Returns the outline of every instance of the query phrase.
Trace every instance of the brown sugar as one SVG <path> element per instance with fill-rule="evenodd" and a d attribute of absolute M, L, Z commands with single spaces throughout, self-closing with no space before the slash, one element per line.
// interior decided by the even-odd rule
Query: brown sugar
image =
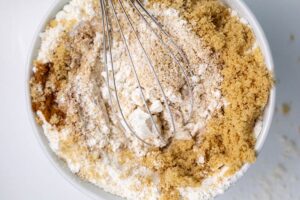
<path fill-rule="evenodd" d="M 172 143 L 167 150 L 162 150 L 152 161 L 157 160 L 161 160 L 162 164 L 161 171 L 161 187 L 165 195 L 165 199 L 176 199 L 173 195 L 167 196 L 173 188 L 188 186 L 195 186 L 200 183 L 205 178 L 217 172 L 224 166 L 230 167 L 226 175 L 231 175 L 238 171 L 245 163 L 252 163 L 256 160 L 255 143 L 253 128 L 259 116 L 261 115 L 268 100 L 270 90 L 272 86 L 272 78 L 266 67 L 262 54 L 258 48 L 252 51 L 251 49 L 255 41 L 254 35 L 250 28 L 246 25 L 241 23 L 237 17 L 231 16 L 230 11 L 218 1 L 214 0 L 205 0 L 195 1 L 179 0 L 175 1 L 167 0 L 150 0 L 150 4 L 157 2 L 162 3 L 167 7 L 172 7 L 179 10 L 181 14 L 188 22 L 194 31 L 203 38 L 207 45 L 211 46 L 212 50 L 220 55 L 220 60 L 223 64 L 222 74 L 224 79 L 221 86 L 223 95 L 229 104 L 216 114 L 209 123 L 207 127 L 207 132 L 202 139 L 200 144 L 192 143 L 188 141 L 177 143 Z M 202 166 L 196 165 L 196 157 L 204 154 L 206 162 Z M 151 158 L 152 154 L 146 159 Z M 179 149 L 176 151 L 171 149 Z M 195 151 L 191 149 L 199 149 Z"/>
<path fill-rule="evenodd" d="M 282 105 L 282 109 L 281 109 L 283 114 L 285 115 L 285 116 L 289 114 L 291 109 L 290 105 L 287 103 L 283 103 Z"/>
<path fill-rule="evenodd" d="M 197 167 L 197 160 L 200 154 L 200 152 L 195 151 L 193 148 L 196 142 L 192 140 L 177 140 L 172 142 L 170 146 L 166 149 L 153 151 L 146 156 L 142 162 L 150 168 L 158 171 L 161 175 L 163 184 L 167 187 L 173 187 L 180 186 L 182 183 L 186 186 L 197 185 L 201 178 L 201 174 L 195 172 L 201 171 L 200 166 Z"/>

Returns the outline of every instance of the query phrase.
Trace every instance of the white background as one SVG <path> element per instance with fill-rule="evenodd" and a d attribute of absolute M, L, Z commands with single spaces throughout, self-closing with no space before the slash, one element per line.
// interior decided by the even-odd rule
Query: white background
<path fill-rule="evenodd" d="M 26 110 L 24 90 L 25 78 L 25 64 L 29 46 L 33 38 L 34 33 L 41 19 L 51 4 L 53 0 L 0 0 L 0 200 L 52 200 L 56 199 L 73 200 L 86 200 L 90 199 L 77 190 L 61 177 L 42 152 L 30 126 Z M 300 200 L 300 84 L 300 0 L 245 0 L 256 15 L 267 35 L 273 52 L 277 76 L 277 110 L 270 133 L 264 148 L 257 162 L 239 182 L 217 200 Z M 283 103 L 287 103 L 292 107 L 289 115 L 283 115 L 281 109 Z M 291 34 L 295 36 L 294 41 L 290 38 Z"/>

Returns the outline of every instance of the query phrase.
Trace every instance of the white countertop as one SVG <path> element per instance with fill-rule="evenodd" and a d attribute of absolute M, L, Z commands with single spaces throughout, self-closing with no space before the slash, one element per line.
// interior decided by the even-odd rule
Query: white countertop
<path fill-rule="evenodd" d="M 0 200 L 52 200 L 56 199 L 89 200 L 89 198 L 77 190 L 61 177 L 43 153 L 33 133 L 27 117 L 24 91 L 25 73 L 25 62 L 30 44 L 34 33 L 43 15 L 51 4 L 53 0 L 45 0 L 41 1 L 35 0 L 0 0 L 0 62 L 0 142 Z M 239 182 L 217 200 L 300 200 L 300 0 L 245 0 L 256 15 L 267 35 L 273 52 L 278 82 L 277 89 L 277 106 L 278 110 L 275 115 L 269 137 L 257 162 Z M 283 102 L 291 106 L 291 110 L 286 116 L 281 112 Z M 290 36 L 294 35 L 294 41 Z"/>

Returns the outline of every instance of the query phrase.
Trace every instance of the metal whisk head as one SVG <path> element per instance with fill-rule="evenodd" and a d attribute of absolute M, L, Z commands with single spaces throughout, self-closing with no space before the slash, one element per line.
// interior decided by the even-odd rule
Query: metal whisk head
<path fill-rule="evenodd" d="M 174 136 L 176 129 L 174 118 L 170 108 L 170 104 L 160 80 L 159 79 L 151 58 L 146 51 L 138 31 L 134 26 L 134 22 L 132 18 L 128 13 L 128 11 L 124 3 L 125 2 L 138 14 L 147 27 L 155 36 L 172 60 L 179 68 L 182 73 L 189 91 L 190 100 L 189 111 L 189 116 L 185 123 L 191 118 L 193 109 L 193 98 L 192 87 L 186 69 L 189 66 L 188 61 L 184 53 L 174 41 L 170 35 L 165 31 L 163 27 L 154 16 L 149 13 L 142 3 L 138 0 L 100 0 L 100 2 L 103 30 L 103 36 L 104 58 L 106 74 L 106 83 L 108 88 L 111 104 L 113 97 L 112 92 L 114 95 L 115 99 L 121 119 L 120 119 L 126 127 L 131 133 L 133 135 L 145 144 L 151 146 L 153 145 L 143 139 L 139 135 L 131 126 L 126 119 L 119 98 L 115 78 L 115 72 L 112 51 L 112 44 L 113 44 L 111 32 L 112 28 L 112 20 L 116 21 L 116 25 L 115 29 L 119 30 L 124 47 L 129 58 L 131 67 L 135 77 L 145 108 L 149 115 L 155 132 L 160 140 L 166 145 L 169 143 L 158 130 L 157 125 L 151 112 L 146 100 L 137 71 L 137 65 L 132 57 L 132 53 L 129 48 L 129 45 L 124 33 L 120 20 L 120 14 L 126 19 L 127 23 L 131 29 L 135 38 L 138 42 L 140 49 L 135 49 L 135 51 L 142 51 L 147 61 L 149 69 L 151 70 L 163 98 L 166 111 L 168 112 L 171 130 Z M 112 70 L 112 79 L 113 93 L 110 89 L 109 72 L 108 68 Z M 116 9 L 116 6 L 122 9 Z"/>

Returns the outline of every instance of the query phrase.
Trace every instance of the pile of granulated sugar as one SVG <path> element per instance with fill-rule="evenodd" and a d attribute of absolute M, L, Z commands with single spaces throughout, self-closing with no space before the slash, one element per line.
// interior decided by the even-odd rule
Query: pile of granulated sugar
<path fill-rule="evenodd" d="M 189 115 L 190 100 L 186 81 L 181 70 L 173 61 L 159 41 L 136 12 L 129 8 L 125 0 L 124 5 L 132 19 L 143 45 L 151 60 L 158 77 L 169 101 L 170 108 L 174 117 L 176 132 L 172 134 L 170 117 L 157 83 L 149 67 L 148 62 L 132 30 L 128 25 L 123 15 L 119 15 L 122 27 L 132 59 L 135 64 L 142 88 L 157 128 L 160 133 L 172 143 L 166 147 L 156 134 L 149 115 L 146 111 L 132 67 L 115 20 L 112 20 L 112 60 L 108 57 L 108 77 L 104 65 L 103 33 L 98 0 L 73 0 L 54 18 L 41 36 L 42 42 L 35 65 L 31 85 L 32 106 L 37 115 L 37 121 L 41 124 L 54 152 L 67 163 L 73 173 L 111 193 L 130 199 L 210 199 L 229 185 L 230 178 L 225 176 L 227 166 L 216 169 L 207 168 L 205 154 L 199 148 L 208 123 L 224 105 L 225 100 L 221 92 L 222 76 L 218 53 L 212 51 L 190 27 L 185 19 L 180 16 L 178 11 L 172 8 L 161 8 L 159 3 L 150 6 L 149 11 L 155 15 L 185 54 L 190 63 L 186 69 L 193 88 L 194 107 L 192 115 L 188 123 L 184 123 Z M 126 120 L 139 137 L 154 145 L 150 147 L 142 142 L 123 126 L 124 121 L 120 120 L 113 82 L 112 64 L 113 62 L 115 81 L 119 100 Z M 121 12 L 120 6 L 116 3 L 116 11 Z M 110 84 L 110 91 L 107 86 L 107 77 Z M 215 146 L 218 153 L 221 147 Z M 110 99 L 109 90 L 112 95 L 112 103 Z"/>

